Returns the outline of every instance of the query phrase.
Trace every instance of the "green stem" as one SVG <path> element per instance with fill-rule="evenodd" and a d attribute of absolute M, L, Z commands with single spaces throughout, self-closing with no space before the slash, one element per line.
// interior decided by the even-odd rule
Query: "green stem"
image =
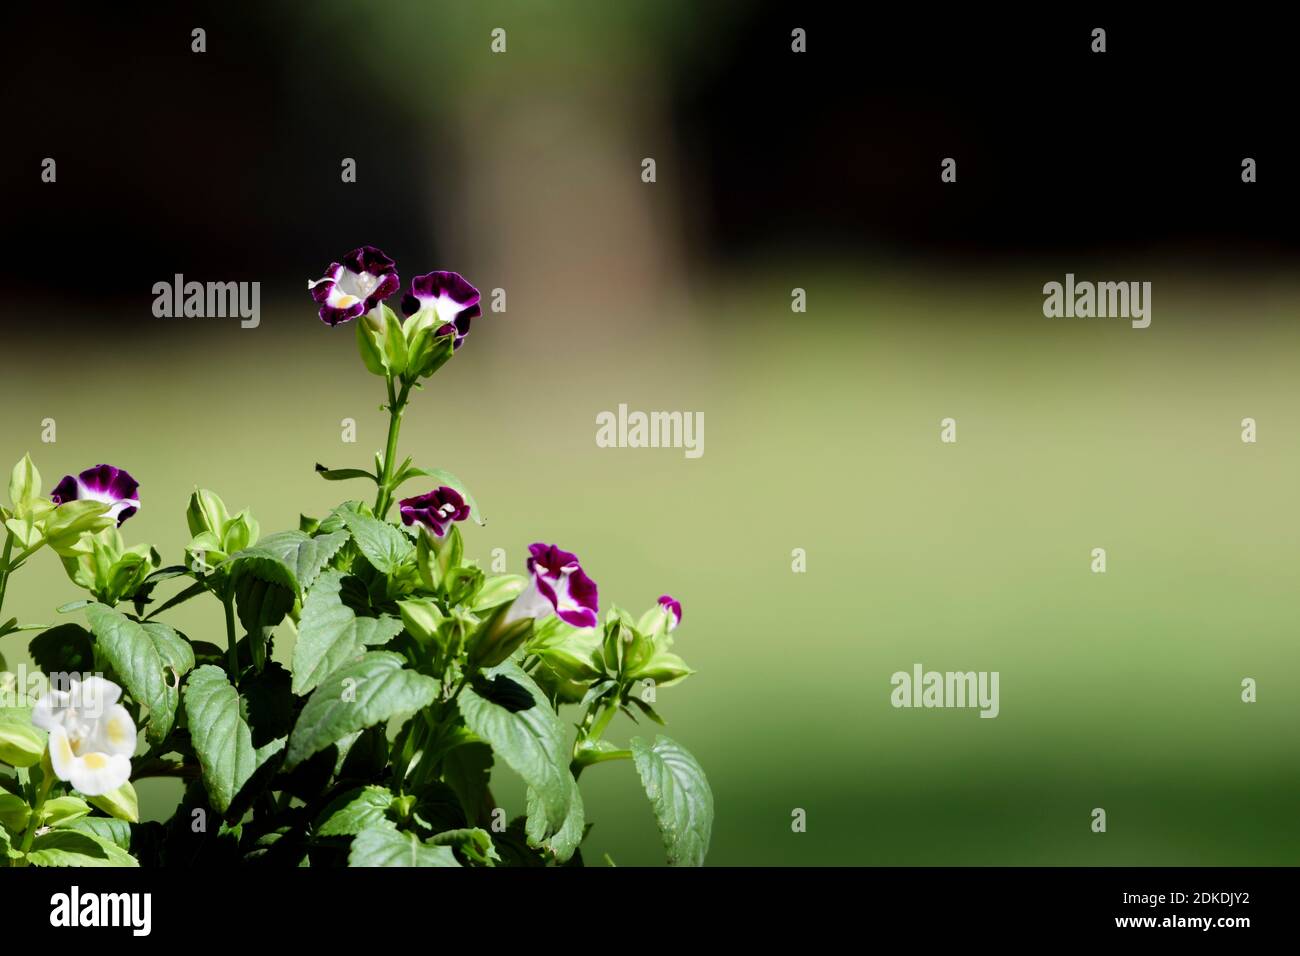
<path fill-rule="evenodd" d="M 633 755 L 630 749 L 593 752 L 578 758 L 575 762 L 584 767 L 590 765 L 615 760 L 632 759 Z"/>
<path fill-rule="evenodd" d="M 24 867 L 28 865 L 27 855 L 30 850 L 40 824 L 43 807 L 54 779 L 54 775 L 46 759 L 42 767 L 42 778 L 29 819 L 28 825 L 19 848 L 22 856 L 13 863 L 18 867 Z"/>
<path fill-rule="evenodd" d="M 237 679 L 239 671 L 238 664 L 237 641 L 234 622 L 233 599 L 227 596 L 223 601 L 225 616 L 225 622 L 228 644 L 228 667 L 232 681 Z"/>
<path fill-rule="evenodd" d="M 376 516 L 382 520 L 391 504 L 393 489 L 391 485 L 396 458 L 399 434 L 403 415 L 409 396 L 410 386 L 404 383 L 399 392 L 395 392 L 393 378 L 388 378 L 387 383 L 388 387 L 390 419 L 385 451 L 374 510 Z"/>
<path fill-rule="evenodd" d="M 598 740 L 608 726 L 619 707 L 617 700 L 617 695 L 615 695 L 615 699 L 609 703 L 598 717 L 590 732 L 583 739 L 591 741 Z"/>
<path fill-rule="evenodd" d="M 0 609 L 2 609 L 10 571 L 10 560 L 13 544 L 13 536 L 11 532 L 6 532 L 6 538 L 3 553 L 0 557 Z"/>

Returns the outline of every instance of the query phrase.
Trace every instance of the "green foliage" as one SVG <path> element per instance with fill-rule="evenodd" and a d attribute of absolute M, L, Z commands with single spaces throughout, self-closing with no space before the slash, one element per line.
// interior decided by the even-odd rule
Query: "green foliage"
<path fill-rule="evenodd" d="M 449 513 L 484 524 L 478 501 L 454 474 L 398 458 L 397 434 L 411 397 L 455 353 L 442 319 L 423 311 L 401 322 L 386 305 L 355 321 L 358 348 L 367 370 L 383 379 L 390 428 L 372 469 L 315 467 L 326 481 L 361 479 L 374 484 L 375 502 L 346 501 L 320 519 L 302 515 L 296 528 L 266 535 L 248 509 L 233 513 L 213 490 L 194 489 L 184 515 L 190 537 L 180 562 L 166 566 L 149 544 L 126 546 L 106 504 L 86 499 L 54 504 L 28 456 L 10 471 L 10 508 L 0 508 L 0 607 L 10 578 L 40 549 L 52 549 L 83 596 L 58 610 L 84 610 L 87 624 L 30 625 L 4 619 L 0 636 L 32 628 L 30 655 L 50 679 L 98 674 L 121 686 L 120 704 L 145 739 L 129 760 L 133 779 L 167 775 L 185 781 L 184 795 L 169 822 L 142 824 L 135 783 L 67 769 L 68 764 L 126 775 L 126 755 L 82 734 L 51 762 L 47 734 L 33 725 L 30 706 L 0 708 L 0 762 L 19 770 L 0 775 L 0 862 L 21 866 L 522 866 L 579 865 L 591 825 L 578 780 L 597 763 L 633 764 L 645 788 L 671 864 L 702 864 L 712 826 L 713 798 L 697 761 L 665 736 L 621 746 L 606 736 L 618 714 L 663 721 L 636 688 L 674 684 L 692 672 L 672 648 L 669 618 L 655 605 L 637 620 L 614 608 L 597 628 L 575 629 L 554 616 L 533 576 L 485 572 Z M 469 516 L 452 506 L 428 527 L 401 524 L 390 516 L 402 485 L 418 481 L 417 495 L 446 486 L 462 497 Z M 207 594 L 214 616 L 203 640 L 192 641 L 159 618 Z M 523 779 L 525 805 L 511 823 L 492 792 L 495 777 L 506 772 Z M 117 707 L 107 727 L 130 745 Z M 55 762 L 85 789 L 85 794 L 53 771 Z M 273 652 L 293 638 L 291 662 Z"/>

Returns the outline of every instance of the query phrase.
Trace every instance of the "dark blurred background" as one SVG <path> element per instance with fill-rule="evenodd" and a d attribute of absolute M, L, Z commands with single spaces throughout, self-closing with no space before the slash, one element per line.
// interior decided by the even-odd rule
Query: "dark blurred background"
<path fill-rule="evenodd" d="M 451 182 L 529 182 L 547 156 L 502 151 L 492 127 L 520 113 L 546 116 L 589 153 L 593 173 L 616 163 L 635 174 L 641 155 L 656 155 L 661 178 L 688 188 L 674 211 L 695 265 L 775 248 L 975 258 L 1130 249 L 1176 257 L 1294 257 L 1297 153 L 1289 33 L 1266 13 L 1198 18 L 1093 7 L 1026 12 L 850 9 L 836 3 L 726 2 L 412 3 L 204 3 L 168 6 L 24 4 L 7 13 L 5 195 L 6 289 L 30 295 L 57 284 L 67 296 L 138 298 L 144 279 L 185 270 L 262 280 L 285 294 L 267 263 L 284 263 L 289 274 L 316 274 L 322 248 L 344 248 L 357 236 L 383 234 L 390 246 L 451 251 L 472 234 L 482 255 L 500 259 L 509 245 L 490 209 L 469 208 Z M 59 189 L 31 188 L 47 155 L 58 159 Z M 486 55 L 492 26 L 514 27 L 507 56 Z M 1239 163 L 1247 155 L 1259 163 L 1259 183 L 1243 189 Z M 939 184 L 939 161 L 958 159 L 957 187 Z M 359 183 L 340 183 L 341 157 L 358 160 Z M 790 30 L 808 30 L 808 54 L 790 53 Z M 1106 54 L 1089 52 L 1094 25 L 1108 29 Z M 206 29 L 208 53 L 190 53 L 190 29 Z M 62 280 L 75 258 L 80 288 Z"/>

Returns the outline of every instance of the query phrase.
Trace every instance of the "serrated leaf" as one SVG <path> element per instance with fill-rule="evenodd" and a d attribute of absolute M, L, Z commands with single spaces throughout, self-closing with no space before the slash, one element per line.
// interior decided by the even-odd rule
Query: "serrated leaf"
<path fill-rule="evenodd" d="M 494 752 L 535 790 L 550 833 L 558 831 L 563 825 L 569 810 L 571 792 L 565 729 L 541 690 L 523 670 L 512 663 L 508 662 L 485 672 L 492 677 L 502 676 L 525 689 L 534 701 L 534 706 L 520 710 L 512 710 L 482 696 L 472 687 L 465 687 L 457 702 L 462 715 L 471 731 L 490 744 Z"/>
<path fill-rule="evenodd" d="M 351 511 L 342 511 L 342 517 L 358 548 L 374 568 L 384 574 L 391 574 L 412 555 L 414 549 L 408 538 L 392 525 L 380 520 Z"/>
<path fill-rule="evenodd" d="M 138 622 L 105 605 L 95 603 L 86 607 L 86 614 L 99 649 L 135 699 L 150 710 L 145 734 L 152 743 L 160 743 L 167 737 L 173 725 L 178 704 L 180 679 L 194 667 L 193 651 L 188 642 L 169 626 L 160 622 Z"/>
<path fill-rule="evenodd" d="M 400 618 L 386 616 L 379 618 L 359 617 L 341 601 L 340 594 L 343 576 L 340 572 L 331 570 L 322 573 L 305 601 L 298 626 L 298 638 L 294 648 L 293 667 L 293 693 L 301 695 L 308 693 L 341 666 L 360 655 L 366 647 L 385 644 L 403 630 Z"/>
<path fill-rule="evenodd" d="M 640 737 L 631 738 L 630 748 L 645 791 L 651 802 L 667 854 L 669 866 L 703 866 L 710 840 L 714 808 L 713 796 L 702 768 L 696 759 L 684 748 L 666 736 L 658 735 L 652 746 Z"/>
<path fill-rule="evenodd" d="M 392 803 L 393 795 L 388 789 L 378 786 L 368 786 L 346 792 L 330 803 L 320 814 L 316 835 L 323 837 L 356 835 L 371 826 L 386 820 L 386 812 Z"/>
<path fill-rule="evenodd" d="M 232 555 L 222 568 L 232 583 L 236 583 L 242 577 L 251 576 L 271 584 L 276 584 L 296 594 L 301 593 L 301 587 L 293 568 L 278 554 L 267 549 L 261 543 L 239 551 Z"/>
<path fill-rule="evenodd" d="M 65 824 L 62 828 L 89 834 L 105 842 L 111 843 L 123 850 L 130 851 L 132 836 L 131 824 L 121 819 L 98 817 L 82 817 Z"/>
<path fill-rule="evenodd" d="M 273 534 L 259 541 L 258 547 L 275 554 L 293 571 L 299 587 L 305 590 L 311 588 L 322 571 L 348 539 L 348 534 L 343 531 L 312 537 L 300 531 L 286 531 Z"/>
<path fill-rule="evenodd" d="M 318 686 L 304 707 L 290 736 L 285 766 L 290 769 L 350 733 L 378 724 L 399 714 L 414 712 L 433 703 L 439 687 L 435 679 L 404 668 L 404 659 L 398 654 L 380 651 L 368 653 L 337 670 Z"/>
<path fill-rule="evenodd" d="M 450 847 L 426 844 L 413 834 L 398 831 L 390 825 L 373 826 L 363 831 L 354 838 L 350 849 L 348 865 L 352 867 L 460 867 Z"/>
<path fill-rule="evenodd" d="M 549 849 L 561 863 L 566 862 L 573 856 L 586 834 L 585 807 L 577 781 L 570 777 L 571 792 L 569 809 L 562 826 L 554 833 L 546 833 L 546 819 L 536 791 L 532 788 L 528 789 L 526 797 L 527 815 L 526 834 L 530 845 Z"/>
<path fill-rule="evenodd" d="M 92 833 L 74 829 L 56 828 L 36 837 L 26 859 L 32 865 L 46 867 L 138 867 L 138 862 L 128 852 L 112 842 Z"/>
<path fill-rule="evenodd" d="M 186 714 L 193 747 L 198 757 L 206 790 L 214 808 L 225 815 L 245 785 L 268 759 L 283 748 L 283 739 L 276 740 L 259 749 L 253 746 L 250 728 L 241 715 L 239 695 L 220 667 L 205 665 L 196 670 L 187 683 L 185 694 Z"/>

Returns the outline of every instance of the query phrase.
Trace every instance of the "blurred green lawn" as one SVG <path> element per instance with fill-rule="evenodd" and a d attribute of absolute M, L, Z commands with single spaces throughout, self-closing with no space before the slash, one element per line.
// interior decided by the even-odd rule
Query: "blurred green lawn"
<path fill-rule="evenodd" d="M 578 318 L 512 293 L 510 314 L 481 319 L 464 350 L 417 399 L 403 432 L 403 453 L 456 473 L 472 487 L 490 522 L 467 531 L 467 550 L 485 560 L 499 546 L 517 571 L 531 540 L 553 541 L 580 553 L 603 598 L 638 612 L 667 590 L 686 605 L 677 646 L 699 674 L 659 696 L 669 733 L 696 753 L 711 776 L 717 807 L 712 864 L 1294 864 L 1300 859 L 1296 594 L 1300 408 L 1296 290 L 1173 274 L 1156 280 L 1152 328 L 1138 332 L 1119 320 L 1045 320 L 1039 311 L 1042 276 L 861 278 L 837 270 L 792 281 L 757 265 L 750 277 L 698 300 L 690 314 Z M 4 379 L 0 446 L 8 463 L 30 449 L 47 481 L 106 460 L 140 478 L 143 509 L 124 529 L 129 542 L 150 540 L 173 562 L 186 540 L 184 503 L 195 484 L 215 488 L 233 508 L 252 506 L 265 532 L 295 526 L 299 511 L 319 514 L 361 487 L 319 481 L 312 465 L 367 466 L 383 438 L 382 385 L 359 366 L 350 329 L 326 330 L 306 302 L 267 307 L 261 329 L 241 331 L 234 320 L 144 320 L 129 315 L 78 354 L 76 369 L 32 360 L 20 331 Z M 592 831 L 584 851 L 589 862 L 656 863 L 662 859 L 652 818 L 630 764 L 594 766 L 582 779 Z M 935 670 L 999 670 L 1002 715 L 983 721 L 972 711 L 891 709 L 889 675 L 918 661 Z M 705 456 L 693 461 L 674 450 L 596 448 L 595 415 L 618 406 L 705 412 Z M 53 607 L 78 597 L 50 554 L 43 554 L 16 579 L 7 609 L 27 622 L 54 621 Z M 219 607 L 195 601 L 170 618 L 192 638 L 224 643 Z M 140 787 L 148 812 L 165 816 L 175 785 L 151 780 Z M 522 810 L 522 788 L 500 769 L 495 787 L 513 814 Z M 809 288 L 808 315 L 789 315 L 789 288 Z M 959 443 L 940 444 L 939 420 L 957 418 Z M 1108 574 L 1089 573 L 1091 548 L 1108 549 Z M 1258 419 L 1259 444 L 1241 444 L 1239 421 Z M 1240 680 L 1258 679 L 1259 703 L 1240 703 Z M 57 420 L 58 443 L 40 445 L 41 419 Z M 1089 832 L 1092 808 L 1107 809 L 1108 833 Z M 343 418 L 358 420 L 358 444 L 340 442 Z M 619 718 L 613 738 L 654 731 Z M 807 549 L 807 573 L 791 573 L 791 549 Z M 20 636 L 0 642 L 12 664 L 22 656 Z M 793 809 L 807 810 L 807 833 L 790 832 Z"/>

